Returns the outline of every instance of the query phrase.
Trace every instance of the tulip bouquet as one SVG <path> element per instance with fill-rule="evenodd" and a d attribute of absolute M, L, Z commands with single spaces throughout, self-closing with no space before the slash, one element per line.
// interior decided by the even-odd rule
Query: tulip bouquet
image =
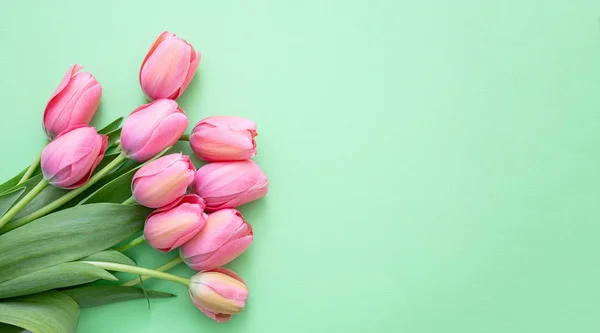
<path fill-rule="evenodd" d="M 43 116 L 43 128 L 49 140 L 36 161 L 16 176 L 0 185 L 0 332 L 17 332 L 28 330 L 37 333 L 74 332 L 77 326 L 79 309 L 132 299 L 166 297 L 173 295 L 143 288 L 143 281 L 153 277 L 185 285 L 194 306 L 216 322 L 225 322 L 244 309 L 249 290 L 243 279 L 233 272 L 222 267 L 243 253 L 253 241 L 253 231 L 236 207 L 265 196 L 268 189 L 268 180 L 259 166 L 251 159 L 256 153 L 256 124 L 248 119 L 229 116 L 212 116 L 198 122 L 189 135 L 184 134 L 188 126 L 188 117 L 176 102 L 192 80 L 200 61 L 200 53 L 184 40 L 165 31 L 156 39 L 142 63 L 139 75 L 140 86 L 150 102 L 132 111 L 121 126 L 122 117 L 98 131 L 89 125 L 101 99 L 101 84 L 78 64 L 70 68 L 49 100 Z M 161 252 L 179 250 L 179 256 L 155 269 L 141 268 L 123 252 L 144 242 Z M 189 157 L 171 148 L 178 141 L 188 141 L 195 155 L 208 163 L 196 170 Z M 183 262 L 199 273 L 189 278 L 170 274 L 165 271 Z M 139 277 L 122 283 L 111 272 L 133 273 Z M 102 283 L 91 283 L 98 280 L 114 281 Z"/>

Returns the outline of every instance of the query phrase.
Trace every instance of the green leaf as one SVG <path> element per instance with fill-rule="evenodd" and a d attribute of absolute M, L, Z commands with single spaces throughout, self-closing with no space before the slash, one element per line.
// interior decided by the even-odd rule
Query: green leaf
<path fill-rule="evenodd" d="M 81 308 L 87 308 L 94 307 L 117 302 L 141 299 L 145 299 L 144 292 L 140 289 L 135 287 L 113 286 L 86 286 L 77 288 L 67 289 L 62 291 L 76 301 Z M 149 298 L 165 298 L 174 297 L 175 295 L 163 292 L 150 290 L 146 290 Z"/>
<path fill-rule="evenodd" d="M 110 123 L 110 124 L 99 130 L 98 129 L 98 133 L 103 134 L 107 134 L 117 129 L 119 129 L 123 120 L 123 117 L 119 117 L 119 118 Z"/>
<path fill-rule="evenodd" d="M 108 137 L 108 143 L 107 147 L 109 147 L 113 145 L 120 137 L 121 132 L 121 128 L 120 128 L 106 134 Z"/>
<path fill-rule="evenodd" d="M 27 170 L 29 168 L 26 168 L 18 174 L 12 178 L 5 182 L 0 185 L 0 193 L 2 193 L 6 192 L 16 186 Z"/>
<path fill-rule="evenodd" d="M 79 262 L 69 262 L 43 269 L 0 283 L 0 298 L 7 298 L 28 295 L 54 289 L 74 286 L 91 282 L 101 279 L 108 280 L 117 281 L 118 279 L 108 272 L 95 266 Z"/>
<path fill-rule="evenodd" d="M 118 251 L 110 249 L 105 251 L 100 252 L 81 259 L 83 261 L 96 261 L 109 262 L 123 264 L 133 266 L 138 265 L 131 259 L 129 257 Z"/>
<path fill-rule="evenodd" d="M 78 205 L 88 204 L 102 202 L 120 203 L 127 199 L 131 196 L 131 182 L 137 170 L 143 166 L 157 159 L 167 153 L 171 147 L 164 150 L 153 158 L 143 164 L 133 163 L 123 169 L 123 167 L 110 174 L 106 178 L 111 180 L 100 188 L 80 201 Z"/>
<path fill-rule="evenodd" d="M 75 301 L 65 294 L 57 291 L 50 291 L 42 293 L 28 296 L 0 301 L 0 322 L 24 328 L 35 333 L 74 333 L 77 327 L 79 312 L 79 306 Z"/>
<path fill-rule="evenodd" d="M 3 216 L 23 194 L 25 191 L 25 187 L 21 187 L 10 192 L 0 195 L 0 216 Z"/>
<path fill-rule="evenodd" d="M 34 212 L 43 207 L 55 201 L 59 198 L 68 193 L 70 191 L 53 186 L 46 186 L 41 192 L 14 217 L 11 221 L 15 220 Z M 31 185 L 35 186 L 42 179 L 42 175 L 39 175 L 29 180 L 33 180 L 32 182 L 26 181 L 28 187 L 26 193 L 30 190 L 29 186 Z"/>
<path fill-rule="evenodd" d="M 19 327 L 7 324 L 1 323 L 0 324 L 0 333 L 20 333 L 24 331 L 24 329 Z"/>
<path fill-rule="evenodd" d="M 132 195 L 131 186 L 132 179 L 137 171 L 137 167 L 113 180 L 96 191 L 77 204 L 79 205 L 103 202 L 120 203 L 127 199 Z"/>
<path fill-rule="evenodd" d="M 47 215 L 19 228 L 6 233 L 0 236 L 0 282 L 6 281 L 22 275 L 65 262 L 73 261 L 107 249 L 130 237 L 143 229 L 144 222 L 150 210 L 141 206 L 102 203 L 97 204 L 78 206 L 63 210 Z"/>

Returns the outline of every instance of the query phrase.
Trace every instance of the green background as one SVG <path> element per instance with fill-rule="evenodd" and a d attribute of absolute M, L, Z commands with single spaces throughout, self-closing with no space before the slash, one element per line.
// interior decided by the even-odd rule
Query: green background
<path fill-rule="evenodd" d="M 465 333 L 598 332 L 600 328 L 600 224 L 600 2 L 596 0 L 447 0 L 178 1 L 38 1 L 4 1 L 0 11 L 0 141 L 2 156 L 0 178 L 7 179 L 33 160 L 45 141 L 40 122 L 46 102 L 71 63 L 81 63 L 104 85 L 102 103 L 94 123 L 100 126 L 145 102 L 137 80 L 140 63 L 155 37 L 163 30 L 174 31 L 204 53 L 197 75 L 180 101 L 192 124 L 209 115 L 242 115 L 258 122 L 258 161 L 269 177 L 272 186 L 266 198 L 241 209 L 255 229 L 255 242 L 246 253 L 228 266 L 246 278 L 252 292 L 246 310 L 226 324 L 216 324 L 195 309 L 181 286 L 155 280 L 146 286 L 179 294 L 178 298 L 153 301 L 151 311 L 142 300 L 82 311 L 78 333 L 123 332 L 289 332 L 366 332 Z M 174 256 L 142 246 L 129 252 L 142 266 L 154 267 Z M 189 277 L 193 272 L 180 265 L 172 272 Z"/>

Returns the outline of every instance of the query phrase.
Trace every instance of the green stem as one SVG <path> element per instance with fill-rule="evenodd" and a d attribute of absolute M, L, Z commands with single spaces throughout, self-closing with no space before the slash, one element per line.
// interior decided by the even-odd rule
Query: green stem
<path fill-rule="evenodd" d="M 181 141 L 189 141 L 189 134 L 185 134 L 178 140 Z"/>
<path fill-rule="evenodd" d="M 124 205 L 131 205 L 136 203 L 135 197 L 131 196 L 130 197 L 121 203 Z"/>
<path fill-rule="evenodd" d="M 183 262 L 182 257 L 178 256 L 176 257 L 170 261 L 156 268 L 155 267 L 155 271 L 164 272 L 169 270 L 174 267 Z M 120 285 L 123 286 L 134 286 L 140 283 L 140 278 L 135 278 Z M 141 281 L 145 281 L 152 278 L 151 276 L 143 275 L 145 276 L 141 276 Z"/>
<path fill-rule="evenodd" d="M 140 267 L 108 262 L 82 261 L 84 263 L 90 264 L 107 270 L 120 272 L 129 273 L 140 275 L 145 275 L 164 280 L 170 281 L 181 284 L 189 288 L 191 281 L 188 279 L 171 274 L 154 270 L 144 268 Z"/>
<path fill-rule="evenodd" d="M 116 247 L 116 251 L 123 252 L 128 250 L 136 246 L 144 243 L 145 241 L 144 236 L 142 235 L 121 246 L 117 248 Z"/>
<path fill-rule="evenodd" d="M 4 214 L 0 219 L 0 229 L 9 221 L 15 216 L 43 190 L 49 183 L 44 179 L 43 179 L 33 188 L 19 201 Z"/>
<path fill-rule="evenodd" d="M 34 161 L 29 167 L 26 171 L 25 173 L 20 180 L 17 185 L 21 184 L 30 178 L 31 176 L 37 168 L 40 162 L 41 158 L 41 152 Z"/>
<path fill-rule="evenodd" d="M 60 207 L 79 195 L 101 179 L 118 166 L 127 158 L 123 155 L 119 155 L 107 165 L 96 173 L 82 186 L 67 193 L 53 202 L 23 217 L 12 222 L 0 231 L 0 233 L 10 231 L 28 223 L 49 213 Z"/>

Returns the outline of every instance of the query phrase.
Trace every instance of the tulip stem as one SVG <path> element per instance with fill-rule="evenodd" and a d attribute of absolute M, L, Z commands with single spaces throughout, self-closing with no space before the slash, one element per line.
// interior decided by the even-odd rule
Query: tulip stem
<path fill-rule="evenodd" d="M 182 257 L 178 256 L 166 263 L 156 268 L 155 267 L 155 271 L 164 272 L 178 265 L 183 262 Z M 122 284 L 120 285 L 123 286 L 134 286 L 141 283 L 140 280 L 145 281 L 152 278 L 151 276 L 145 275 L 138 278 L 133 279 Z"/>
<path fill-rule="evenodd" d="M 29 167 L 24 174 L 20 180 L 17 185 L 24 183 L 27 179 L 28 180 L 37 168 L 39 165 L 41 158 L 41 152 L 34 161 Z"/>
<path fill-rule="evenodd" d="M 121 246 L 115 249 L 116 251 L 123 252 L 128 250 L 136 246 L 144 243 L 145 241 L 144 236 L 142 235 Z"/>
<path fill-rule="evenodd" d="M 167 273 L 135 266 L 126 265 L 122 264 L 107 262 L 87 261 L 81 261 L 84 263 L 90 264 L 107 270 L 148 276 L 169 281 L 181 284 L 189 288 L 191 282 L 190 279 L 185 278 L 181 277 L 171 274 Z"/>
<path fill-rule="evenodd" d="M 130 197 L 121 203 L 124 205 L 131 205 L 137 203 L 134 197 L 132 196 L 130 196 Z"/>
<path fill-rule="evenodd" d="M 180 141 L 189 141 L 189 136 L 188 134 L 184 134 L 179 140 Z"/>
<path fill-rule="evenodd" d="M 19 201 L 4 214 L 0 219 L 0 229 L 9 221 L 15 216 L 41 192 L 49 183 L 44 179 L 43 179 L 33 188 Z"/>
<path fill-rule="evenodd" d="M 0 231 L 0 233 L 10 231 L 28 223 L 49 213 L 60 207 L 76 197 L 89 188 L 126 160 L 125 156 L 121 154 L 102 169 L 97 172 L 82 186 L 72 190 L 53 202 L 31 213 L 12 222 Z M 0 219 L 0 227 L 4 225 L 2 222 L 8 213 Z M 21 201 L 24 201 L 24 197 Z"/>

